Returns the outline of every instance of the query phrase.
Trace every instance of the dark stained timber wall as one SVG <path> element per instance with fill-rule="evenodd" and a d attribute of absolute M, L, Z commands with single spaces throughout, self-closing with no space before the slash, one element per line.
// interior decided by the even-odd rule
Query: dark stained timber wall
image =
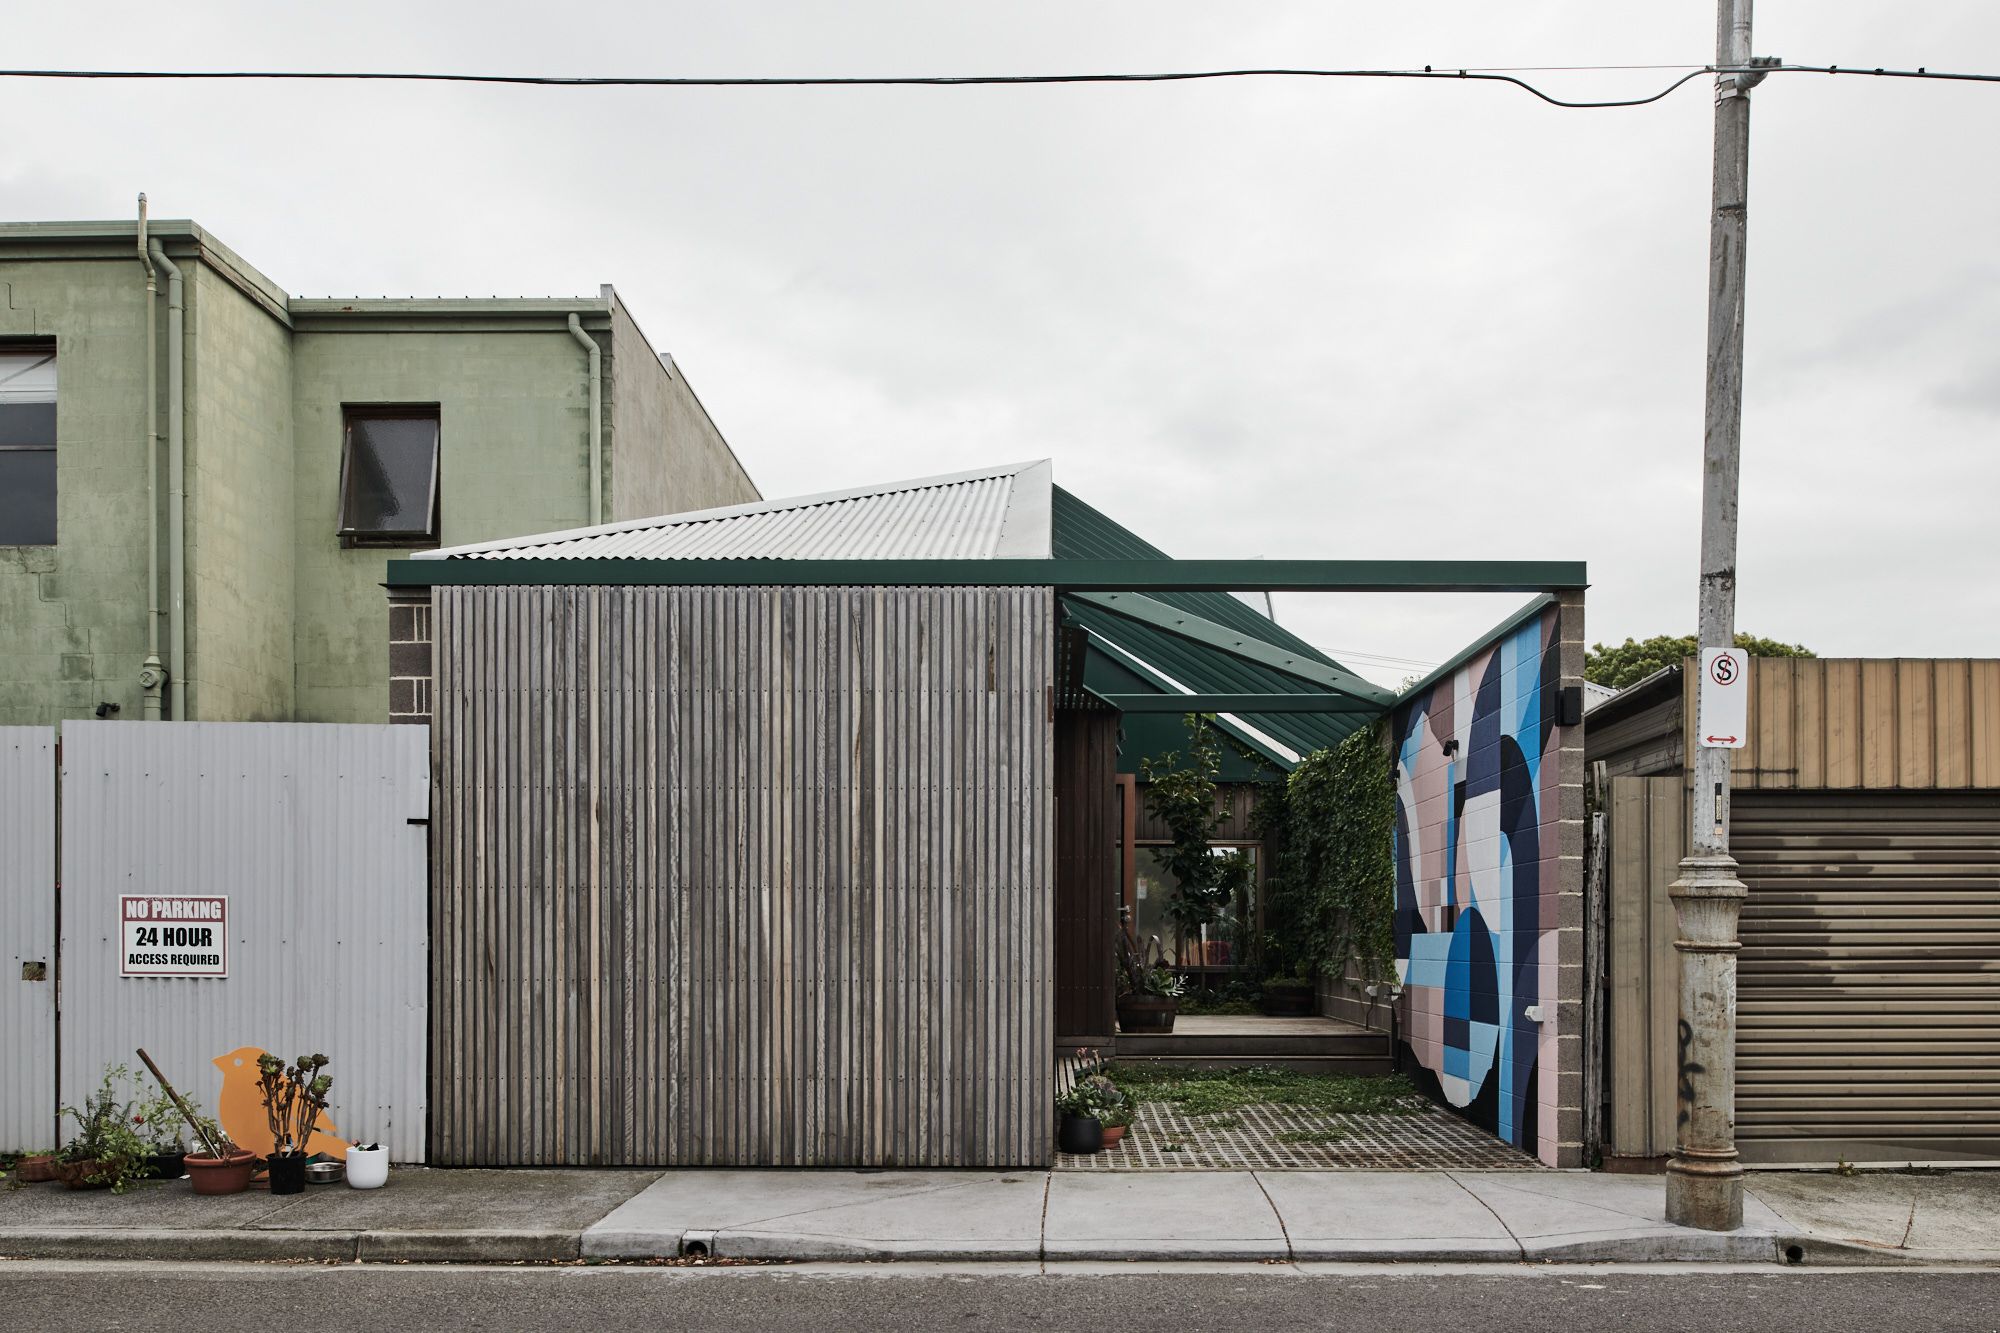
<path fill-rule="evenodd" d="M 431 1160 L 438 1164 L 1017 1165 L 1051 1159 L 1053 816 L 1050 706 L 1051 590 L 604 587 L 436 588 L 432 931 Z"/>

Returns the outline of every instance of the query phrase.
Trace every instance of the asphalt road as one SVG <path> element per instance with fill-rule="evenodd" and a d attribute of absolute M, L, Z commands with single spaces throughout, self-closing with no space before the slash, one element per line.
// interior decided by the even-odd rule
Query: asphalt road
<path fill-rule="evenodd" d="M 2000 1271 L 1625 1269 L 1298 1270 L 1283 1266 L 1190 1272 L 1083 1271 L 1042 1274 L 896 1269 L 458 1268 L 432 1267 L 100 1264 L 0 1261 L 0 1323 L 18 1330 L 147 1329 L 252 1330 L 427 1329 L 756 1330 L 760 1333 L 843 1333 L 864 1329 L 1075 1329 L 1111 1333 L 1314 1330 L 1581 1333 L 1596 1329 L 1734 1331 L 1807 1329 L 1814 1333 L 2000 1329 Z"/>

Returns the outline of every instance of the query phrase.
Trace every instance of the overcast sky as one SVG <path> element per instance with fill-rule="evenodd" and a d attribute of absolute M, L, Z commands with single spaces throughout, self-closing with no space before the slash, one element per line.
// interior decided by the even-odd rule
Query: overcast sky
<path fill-rule="evenodd" d="M 1589 638 L 1692 631 L 1696 572 L 1711 112 L 1705 82 L 1641 110 L 1561 111 L 1497 85 L 1310 81 L 1023 89 L 573 91 L 384 85 L 1 84 L 0 218 L 125 218 L 143 188 L 157 217 L 194 217 L 293 294 L 574 295 L 615 284 L 658 349 L 673 353 L 767 496 L 1049 455 L 1061 484 L 1183 556 L 1566 558 L 1590 562 Z M 2000 87 L 1784 75 L 1757 92 L 1754 112 L 1739 626 L 1841 655 L 1990 655 L 2000 652 L 2000 171 Z M 1713 3 L 1116 3 L 372 4 L 19 5 L 6 19 L 5 66 L 405 68 L 579 74 L 928 74 L 1196 68 L 1249 64 L 1499 66 L 1701 63 L 1713 56 Z M 1760 0 L 1756 50 L 1803 62 L 2000 72 L 2000 10 L 1988 0 Z M 1329 649 L 1436 663 L 1522 599 L 1279 597 L 1278 617 Z M 1529 76 L 1578 95 L 1651 92 L 1669 76 L 1630 72 Z M 1410 668 L 1354 659 L 1391 684 Z"/>

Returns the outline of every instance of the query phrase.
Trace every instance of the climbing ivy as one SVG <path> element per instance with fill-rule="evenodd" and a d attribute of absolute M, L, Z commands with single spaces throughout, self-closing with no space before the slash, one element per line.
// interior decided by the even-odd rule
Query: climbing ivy
<path fill-rule="evenodd" d="M 1282 786 L 1266 790 L 1259 806 L 1259 824 L 1267 844 L 1276 848 L 1272 875 L 1267 878 L 1265 968 L 1270 975 L 1343 975 L 1353 962 L 1364 977 L 1389 976 L 1393 963 L 1395 878 L 1393 846 L 1395 785 L 1382 724 L 1355 733 L 1338 746 L 1308 754 Z"/>

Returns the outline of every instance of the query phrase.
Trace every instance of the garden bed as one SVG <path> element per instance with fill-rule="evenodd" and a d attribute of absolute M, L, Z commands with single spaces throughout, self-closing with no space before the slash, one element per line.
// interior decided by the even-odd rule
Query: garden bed
<path fill-rule="evenodd" d="M 1138 1102 L 1133 1124 L 1117 1147 L 1093 1154 L 1058 1154 L 1057 1167 L 1066 1170 L 1278 1170 L 1539 1169 L 1541 1163 L 1426 1099 L 1402 1075 L 1347 1076 L 1263 1068 L 1200 1070 L 1150 1064 L 1113 1064 L 1104 1071 Z"/>

